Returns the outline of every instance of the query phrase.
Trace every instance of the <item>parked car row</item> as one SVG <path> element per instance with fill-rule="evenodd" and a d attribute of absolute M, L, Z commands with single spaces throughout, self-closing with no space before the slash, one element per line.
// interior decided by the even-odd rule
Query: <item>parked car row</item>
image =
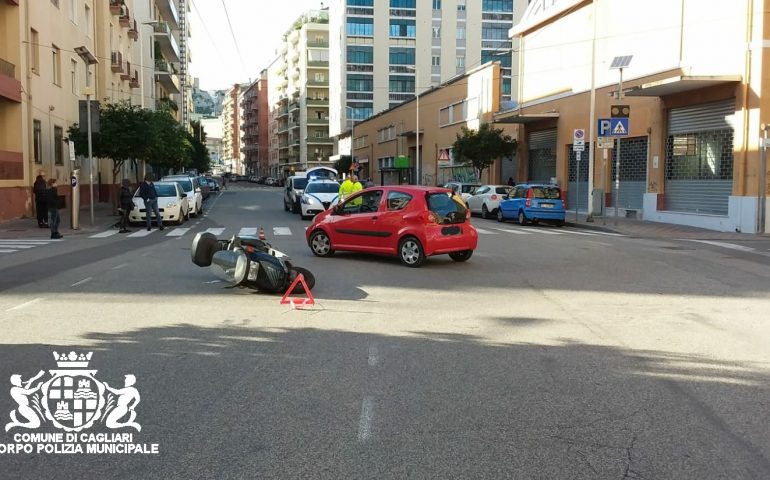
<path fill-rule="evenodd" d="M 190 175 L 191 174 L 179 174 L 162 177 L 159 181 L 154 183 L 158 196 L 158 206 L 163 222 L 174 223 L 178 225 L 187 220 L 192 216 L 197 216 L 203 213 L 205 200 L 213 193 L 220 190 L 218 182 L 211 177 Z M 145 222 L 147 213 L 144 203 L 137 188 L 133 198 L 135 208 L 129 213 L 129 222 Z"/>

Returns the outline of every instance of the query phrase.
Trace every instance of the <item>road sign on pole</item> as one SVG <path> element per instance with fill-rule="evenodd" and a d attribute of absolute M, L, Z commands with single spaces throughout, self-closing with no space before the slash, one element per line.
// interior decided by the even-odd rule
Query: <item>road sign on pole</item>
<path fill-rule="evenodd" d="M 573 145 L 584 145 L 585 143 L 585 130 L 583 129 L 575 129 L 573 135 Z"/>
<path fill-rule="evenodd" d="M 575 207 L 575 222 L 578 223 L 578 209 L 580 194 L 580 171 L 581 155 L 581 151 L 576 151 L 576 184 Z"/>

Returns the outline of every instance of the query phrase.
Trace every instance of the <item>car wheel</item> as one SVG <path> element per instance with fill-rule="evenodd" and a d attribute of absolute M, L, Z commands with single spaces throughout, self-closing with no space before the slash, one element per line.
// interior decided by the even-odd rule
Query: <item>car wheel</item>
<path fill-rule="evenodd" d="M 524 210 L 520 210 L 518 214 L 518 223 L 521 225 L 526 225 L 527 221 L 526 217 L 523 211 Z"/>
<path fill-rule="evenodd" d="M 287 203 L 285 198 L 284 197 L 283 203 L 284 211 L 289 211 L 289 207 Z"/>
<path fill-rule="evenodd" d="M 293 282 L 299 274 L 302 274 L 309 290 L 313 289 L 315 285 L 315 278 L 313 274 L 308 270 L 304 268 L 300 267 L 295 267 L 293 266 L 290 271 L 290 281 Z M 293 290 L 292 293 L 298 294 L 303 292 L 302 286 L 298 284 Z"/>
<path fill-rule="evenodd" d="M 326 233 L 322 230 L 318 230 L 313 233 L 310 239 L 310 247 L 314 255 L 321 257 L 327 257 L 334 254 L 330 239 Z"/>
<path fill-rule="evenodd" d="M 453 261 L 458 262 L 464 262 L 471 258 L 472 254 L 473 254 L 473 250 L 464 250 L 466 251 L 454 252 L 450 253 L 449 256 Z"/>
<path fill-rule="evenodd" d="M 562 220 L 557 220 L 555 223 L 556 226 L 560 228 L 563 227 L 565 222 Z"/>
<path fill-rule="evenodd" d="M 481 215 L 483 219 L 485 219 L 489 218 L 489 212 L 485 203 L 482 206 Z"/>
<path fill-rule="evenodd" d="M 415 268 L 420 266 L 425 261 L 425 255 L 421 243 L 414 237 L 409 236 L 402 239 L 399 243 L 398 250 L 399 258 L 404 265 Z"/>
<path fill-rule="evenodd" d="M 296 214 L 301 212 L 299 201 L 295 201 L 292 205 L 292 213 Z"/>
<path fill-rule="evenodd" d="M 499 222 L 504 222 L 505 219 L 503 215 L 502 210 L 503 209 L 499 208 L 497 210 L 497 215 L 496 215 L 498 223 Z"/>
<path fill-rule="evenodd" d="M 184 219 L 185 217 L 185 222 L 189 221 L 190 217 L 189 207 L 185 212 L 185 214 Z"/>
<path fill-rule="evenodd" d="M 190 215 L 193 217 L 197 217 L 197 212 L 194 208 L 193 211 L 190 212 Z"/>

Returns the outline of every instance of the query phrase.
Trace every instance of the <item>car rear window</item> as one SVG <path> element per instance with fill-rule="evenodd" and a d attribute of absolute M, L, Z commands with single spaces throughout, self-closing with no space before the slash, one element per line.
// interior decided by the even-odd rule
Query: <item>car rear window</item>
<path fill-rule="evenodd" d="M 461 193 L 472 194 L 478 189 L 479 185 L 462 185 L 461 189 Z"/>
<path fill-rule="evenodd" d="M 532 187 L 533 196 L 534 198 L 551 199 L 560 199 L 561 197 L 560 189 L 557 187 Z"/>
<path fill-rule="evenodd" d="M 498 193 L 496 194 L 507 195 L 513 188 L 509 186 L 507 187 L 496 187 L 495 192 Z"/>
<path fill-rule="evenodd" d="M 429 211 L 437 215 L 439 224 L 455 224 L 465 222 L 467 211 L 463 202 L 458 200 L 451 194 L 444 192 L 438 193 L 427 193 L 426 198 Z"/>
<path fill-rule="evenodd" d="M 307 186 L 308 182 L 307 178 L 303 178 L 302 177 L 298 178 L 293 179 L 293 188 L 296 189 L 303 189 Z"/>
<path fill-rule="evenodd" d="M 305 189 L 305 193 L 339 193 L 339 184 L 335 183 L 319 182 L 310 182 Z"/>

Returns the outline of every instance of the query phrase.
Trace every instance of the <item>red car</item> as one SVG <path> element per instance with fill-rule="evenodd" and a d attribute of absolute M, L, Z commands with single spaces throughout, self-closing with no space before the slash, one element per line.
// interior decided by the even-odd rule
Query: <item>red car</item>
<path fill-rule="evenodd" d="M 459 263 L 468 260 L 477 246 L 478 234 L 470 222 L 470 213 L 463 200 L 447 189 L 438 187 L 404 186 L 384 186 L 367 188 L 351 196 L 341 203 L 317 215 L 306 233 L 308 245 L 314 254 L 321 257 L 330 256 L 337 250 L 363 252 L 398 256 L 402 263 L 410 267 L 419 267 L 427 256 L 446 254 Z"/>

